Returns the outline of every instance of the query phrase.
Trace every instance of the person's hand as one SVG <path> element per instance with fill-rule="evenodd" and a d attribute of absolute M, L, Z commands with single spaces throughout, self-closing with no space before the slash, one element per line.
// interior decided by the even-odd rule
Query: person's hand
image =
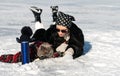
<path fill-rule="evenodd" d="M 57 61 L 62 62 L 73 62 L 73 56 L 69 54 L 66 54 L 62 57 L 57 58 Z"/>
<path fill-rule="evenodd" d="M 72 55 L 71 56 L 75 53 L 74 52 L 73 48 L 69 48 L 65 51 L 65 55 L 68 54 Z"/>
<path fill-rule="evenodd" d="M 72 48 L 69 48 L 69 49 L 65 51 L 63 58 L 63 59 L 68 60 L 74 59 L 73 58 L 73 56 L 74 52 Z"/>
<path fill-rule="evenodd" d="M 72 62 L 73 61 L 73 57 L 74 51 L 72 48 L 69 48 L 64 52 L 63 57 L 55 58 L 57 61 L 64 62 Z"/>
<path fill-rule="evenodd" d="M 73 59 L 73 56 L 69 54 L 65 54 L 63 57 L 64 60 L 69 60 Z"/>

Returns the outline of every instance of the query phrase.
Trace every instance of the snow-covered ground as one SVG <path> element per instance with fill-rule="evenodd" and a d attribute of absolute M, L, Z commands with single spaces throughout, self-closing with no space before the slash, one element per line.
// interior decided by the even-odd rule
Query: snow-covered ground
<path fill-rule="evenodd" d="M 120 76 L 120 47 L 120 1 L 118 0 L 66 0 L 41 0 L 43 1 L 37 0 L 0 0 L 0 55 L 5 54 L 13 54 L 19 51 L 20 51 L 20 46 L 21 45 L 16 42 L 15 38 L 20 36 L 20 29 L 24 26 L 29 26 L 33 28 L 34 31 L 34 23 L 30 22 L 35 20 L 32 13 L 29 9 L 29 7 L 34 5 L 43 8 L 42 21 L 47 29 L 52 22 L 50 6 L 53 5 L 58 5 L 60 10 L 64 12 L 68 13 L 76 17 L 76 24 L 82 29 L 85 36 L 85 42 L 84 53 L 86 54 L 74 60 L 69 59 L 65 60 L 61 58 L 42 60 L 44 61 L 38 61 L 23 65 L 21 63 L 9 64 L 0 62 L 0 76 Z"/>

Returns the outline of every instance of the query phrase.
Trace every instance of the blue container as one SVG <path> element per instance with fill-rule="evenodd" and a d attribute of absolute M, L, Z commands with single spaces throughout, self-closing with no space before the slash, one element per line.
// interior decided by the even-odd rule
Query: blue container
<path fill-rule="evenodd" d="M 29 42 L 28 41 L 24 41 L 22 42 L 21 43 L 21 47 L 22 59 L 22 64 L 25 64 L 30 62 L 30 58 L 29 47 Z"/>

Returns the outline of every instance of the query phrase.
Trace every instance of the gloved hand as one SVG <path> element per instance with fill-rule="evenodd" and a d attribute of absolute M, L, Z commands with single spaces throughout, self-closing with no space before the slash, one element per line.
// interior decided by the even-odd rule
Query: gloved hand
<path fill-rule="evenodd" d="M 32 29 L 28 26 L 24 26 L 21 30 L 21 35 L 19 39 L 17 36 L 16 40 L 19 44 L 20 43 L 23 41 L 31 41 L 31 38 L 30 37 L 33 33 Z"/>
<path fill-rule="evenodd" d="M 68 54 L 73 55 L 74 53 L 74 52 L 73 48 L 69 48 L 65 51 L 65 55 Z"/>
<path fill-rule="evenodd" d="M 27 41 L 31 42 L 33 40 L 31 39 L 30 38 L 30 37 L 26 35 L 21 35 L 21 37 L 20 38 L 16 37 L 16 41 L 19 43 L 21 43 L 23 41 Z"/>
<path fill-rule="evenodd" d="M 73 56 L 69 54 L 65 54 L 62 58 L 65 60 L 69 60 L 73 59 Z"/>
<path fill-rule="evenodd" d="M 71 48 L 69 48 L 69 49 L 65 51 L 63 58 L 63 59 L 67 60 L 68 59 L 73 59 L 74 50 Z"/>
<path fill-rule="evenodd" d="M 72 48 L 71 48 L 65 52 L 63 57 L 58 58 L 57 60 L 61 62 L 72 62 L 73 60 L 73 54 L 72 56 L 73 52 L 71 52 Z M 70 50 L 70 51 L 69 52 L 69 50 Z"/>
<path fill-rule="evenodd" d="M 65 52 L 66 49 L 68 45 L 69 44 L 63 43 L 55 49 L 57 50 L 55 51 L 64 52 Z"/>

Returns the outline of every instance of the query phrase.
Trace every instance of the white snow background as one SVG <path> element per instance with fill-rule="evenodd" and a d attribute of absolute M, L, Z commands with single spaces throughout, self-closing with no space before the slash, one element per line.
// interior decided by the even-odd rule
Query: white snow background
<path fill-rule="evenodd" d="M 76 19 L 75 23 L 82 29 L 85 37 L 84 55 L 74 60 L 68 59 L 65 60 L 61 58 L 49 59 L 34 62 L 28 63 L 30 64 L 22 65 L 20 61 L 20 63 L 12 63 L 14 64 L 0 62 L 0 76 L 120 76 L 120 0 L 0 0 L 0 55 L 5 54 L 14 54 L 19 51 L 20 51 L 20 46 L 21 45 L 16 42 L 15 38 L 20 36 L 20 29 L 24 26 L 30 26 L 34 31 L 34 25 L 35 24 L 30 21 L 34 21 L 34 17 L 31 11 L 29 10 L 30 6 L 35 6 L 39 7 L 43 9 L 42 18 L 42 22 L 44 23 L 46 30 L 52 22 L 52 19 L 50 6 L 53 5 L 57 5 L 59 6 L 59 10 L 69 14 L 73 15 Z"/>

